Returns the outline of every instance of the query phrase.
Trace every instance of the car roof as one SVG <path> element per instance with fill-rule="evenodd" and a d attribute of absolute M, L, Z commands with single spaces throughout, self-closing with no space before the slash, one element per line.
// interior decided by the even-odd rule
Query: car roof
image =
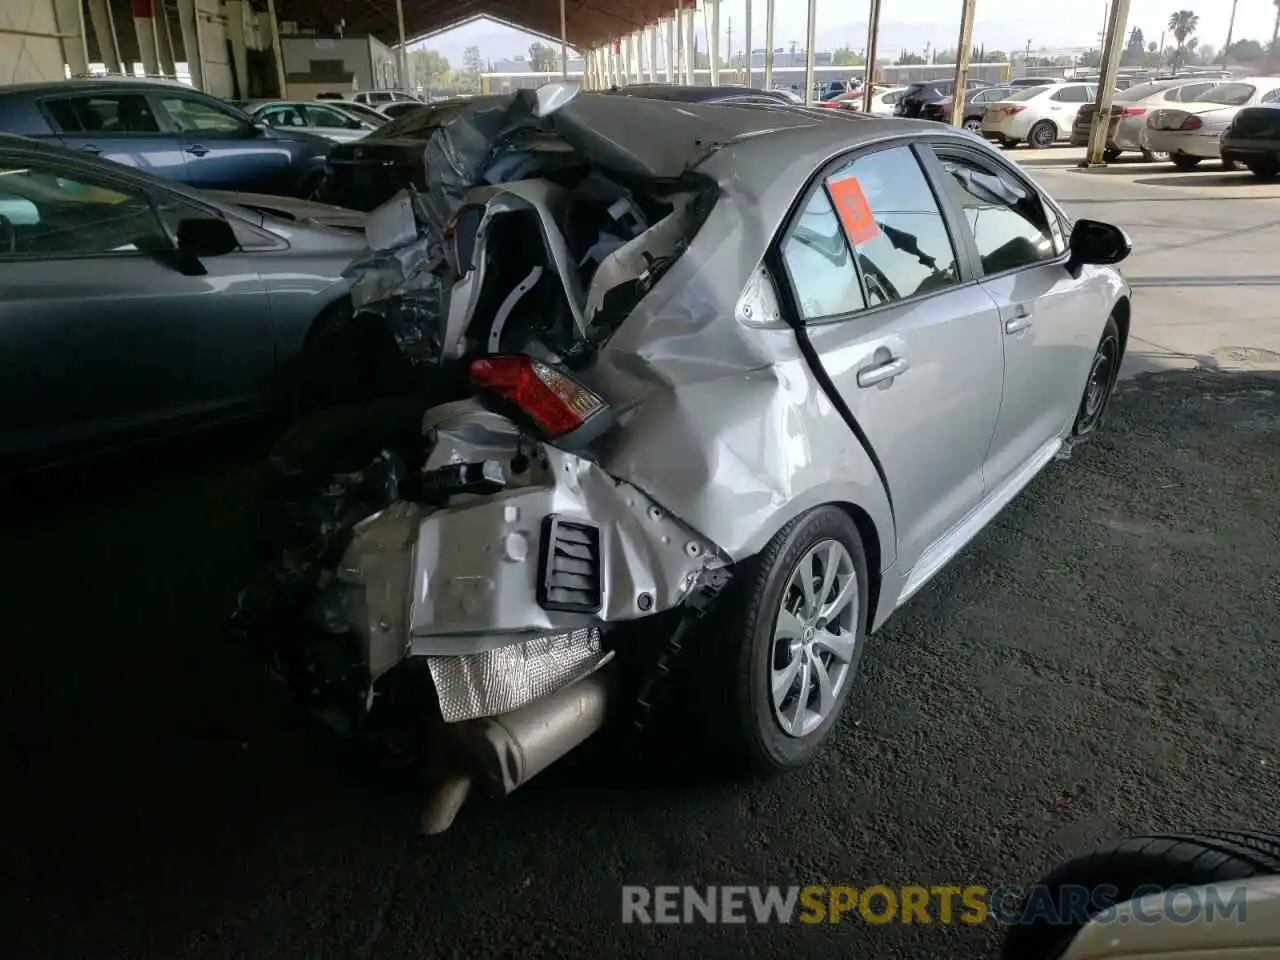
<path fill-rule="evenodd" d="M 0 97 L 24 94 L 40 95 L 55 94 L 100 93 L 108 91 L 130 91 L 149 90 L 170 93 L 179 88 L 196 95 L 208 96 L 195 88 L 179 82 L 142 79 L 112 78 L 80 79 L 13 84 L 0 87 Z"/>
<path fill-rule="evenodd" d="M 726 97 L 759 95 L 769 98 L 776 98 L 781 102 L 787 98 L 773 90 L 762 90 L 743 85 L 694 86 L 658 83 L 630 84 L 610 93 L 650 99 L 691 102 L 702 102 Z"/>

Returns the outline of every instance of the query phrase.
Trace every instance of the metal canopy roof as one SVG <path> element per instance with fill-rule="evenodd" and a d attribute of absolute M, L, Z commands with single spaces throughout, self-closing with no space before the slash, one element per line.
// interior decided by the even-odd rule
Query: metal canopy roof
<path fill-rule="evenodd" d="M 406 38 L 417 38 L 471 18 L 488 15 L 529 31 L 553 37 L 560 36 L 560 0 L 403 0 Z M 627 35 L 674 13 L 677 0 L 566 0 L 567 41 L 577 49 L 587 49 Z M 345 20 L 346 35 L 371 34 L 388 43 L 399 42 L 395 0 L 277 0 L 277 18 L 313 28 L 322 35 L 332 35 L 340 22 Z"/>

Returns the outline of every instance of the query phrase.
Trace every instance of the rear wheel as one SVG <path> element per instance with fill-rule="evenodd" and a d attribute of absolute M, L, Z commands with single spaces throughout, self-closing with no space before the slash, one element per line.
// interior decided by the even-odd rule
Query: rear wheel
<path fill-rule="evenodd" d="M 1173 154 L 1171 158 L 1174 167 L 1180 170 L 1191 170 L 1197 167 L 1201 163 L 1203 158 L 1184 154 Z"/>
<path fill-rule="evenodd" d="M 1143 161 L 1147 163 L 1158 162 L 1166 162 L 1169 158 L 1169 154 L 1164 152 L 1158 152 L 1143 148 L 1141 152 Z"/>
<path fill-rule="evenodd" d="M 1043 120 L 1036 123 L 1029 132 L 1027 139 L 1029 146 L 1036 149 L 1043 149 L 1052 146 L 1057 138 L 1057 130 L 1052 121 Z"/>
<path fill-rule="evenodd" d="M 1249 164 L 1248 169 L 1258 178 L 1269 181 L 1276 179 L 1278 174 L 1280 174 L 1280 169 L 1273 165 L 1259 164 Z"/>
<path fill-rule="evenodd" d="M 1082 399 L 1072 431 L 1073 437 L 1082 438 L 1094 433 L 1103 419 L 1117 380 L 1121 361 L 1121 343 L 1119 329 L 1114 317 L 1109 317 L 1091 364 Z"/>
<path fill-rule="evenodd" d="M 977 119 L 966 119 L 963 124 L 964 129 L 976 134 L 981 134 L 982 130 L 982 121 Z"/>
<path fill-rule="evenodd" d="M 1121 151 L 1117 148 L 1112 147 L 1105 150 L 1103 156 L 1104 161 L 1107 163 L 1113 163 L 1120 157 Z"/>
<path fill-rule="evenodd" d="M 1037 885 L 1037 900 L 1026 921 L 1011 927 L 1001 950 L 1001 960 L 1052 960 L 1062 956 L 1090 915 L 1108 906 L 1099 902 L 1094 909 L 1075 909 L 1080 891 L 1114 888 L 1113 902 L 1119 904 L 1140 895 L 1189 886 L 1234 882 L 1280 873 L 1280 836 L 1244 831 L 1210 831 L 1199 834 L 1176 834 L 1143 836 L 1072 859 L 1048 874 Z M 1056 909 L 1042 909 L 1050 904 Z"/>
<path fill-rule="evenodd" d="M 829 736 L 848 700 L 864 645 L 868 588 L 865 554 L 856 524 L 843 509 L 826 505 L 795 519 L 773 538 L 763 552 L 740 566 L 701 651 L 721 675 L 723 697 L 713 699 L 711 720 L 719 745 L 740 766 L 764 773 L 800 767 L 810 761 Z"/>
<path fill-rule="evenodd" d="M 1222 159 L 1221 164 L 1223 169 L 1229 171 L 1233 171 L 1239 168 L 1236 162 L 1228 159 Z"/>

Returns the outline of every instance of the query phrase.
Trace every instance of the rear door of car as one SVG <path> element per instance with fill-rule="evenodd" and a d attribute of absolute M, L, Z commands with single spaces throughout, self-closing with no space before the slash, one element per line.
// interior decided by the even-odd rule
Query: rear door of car
<path fill-rule="evenodd" d="M 1093 89 L 1083 84 L 1068 84 L 1051 94 L 1045 102 L 1048 109 L 1048 118 L 1054 121 L 1060 133 L 1070 133 L 1074 126 L 1077 115 L 1082 107 L 1093 99 Z"/>
<path fill-rule="evenodd" d="M 81 93 L 40 98 L 39 106 L 61 143 L 68 148 L 137 168 L 167 179 L 183 181 L 186 175 L 186 156 L 178 139 L 163 128 L 145 92 L 115 92 L 107 89 L 100 93 Z"/>
<path fill-rule="evenodd" d="M 781 240 L 778 257 L 796 319 L 832 389 L 844 403 L 885 480 L 893 504 L 901 568 L 906 571 L 981 501 L 984 491 L 982 467 L 999 410 L 1004 372 L 996 304 L 970 275 L 971 264 L 953 245 L 951 235 L 963 225 L 948 223 L 922 167 L 922 155 L 902 141 L 850 154 L 821 170 Z"/>
<path fill-rule="evenodd" d="M 1000 484 L 1043 453 L 1073 420 L 1082 396 L 1088 368 L 1106 320 L 1106 302 L 1087 271 L 1076 278 L 1067 269 L 1067 225 L 1031 184 L 991 151 L 940 141 L 934 145 L 949 202 L 960 211 L 982 275 L 981 286 L 999 306 L 997 328 L 1004 350 L 1004 393 L 998 422 L 992 436 L 985 475 L 988 487 Z"/>
<path fill-rule="evenodd" d="M 31 458 L 169 422 L 194 420 L 259 400 L 275 366 L 268 299 L 250 257 L 238 253 L 204 260 L 205 276 L 184 275 L 170 260 L 176 224 L 180 219 L 213 215 L 182 196 L 83 164 L 0 150 L 0 205 L 10 225 L 0 238 L 0 353 L 5 357 L 5 374 L 0 379 L 0 458 Z"/>
<path fill-rule="evenodd" d="M 237 111 L 204 97 L 197 97 L 176 89 L 152 94 L 157 115 L 178 140 L 186 156 L 185 183 L 208 189 L 244 189 L 265 192 L 293 192 L 292 156 L 286 141 L 267 136 Z"/>

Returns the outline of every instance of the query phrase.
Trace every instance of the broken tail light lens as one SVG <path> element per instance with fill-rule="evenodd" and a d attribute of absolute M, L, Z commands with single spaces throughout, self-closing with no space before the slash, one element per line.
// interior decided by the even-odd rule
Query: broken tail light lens
<path fill-rule="evenodd" d="M 481 357 L 469 366 L 469 377 L 474 385 L 510 403 L 531 420 L 548 439 L 555 439 L 573 432 L 607 409 L 607 405 L 601 398 L 569 376 L 549 365 L 523 355 Z"/>
<path fill-rule="evenodd" d="M 1184 131 L 1196 130 L 1202 127 L 1203 123 L 1199 117 L 1195 116 L 1189 116 L 1181 123 L 1178 129 Z"/>

